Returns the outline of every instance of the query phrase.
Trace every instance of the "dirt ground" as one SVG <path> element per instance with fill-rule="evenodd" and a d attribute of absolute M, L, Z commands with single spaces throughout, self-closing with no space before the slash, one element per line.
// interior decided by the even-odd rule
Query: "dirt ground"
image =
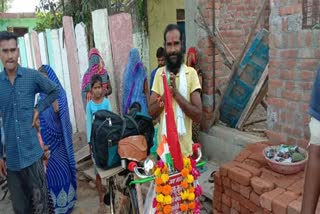
<path fill-rule="evenodd" d="M 82 171 L 79 171 L 77 174 L 77 201 L 72 214 L 96 214 L 98 210 L 99 205 L 99 201 L 98 194 L 95 187 L 94 182 L 90 181 L 88 178 L 84 177 Z M 9 214 L 13 214 L 13 210 L 11 205 L 10 196 L 9 194 L 4 201 L 0 201 L 0 213 Z M 74 136 L 74 148 L 75 154 L 79 150 L 86 145 L 85 138 L 82 134 Z M 202 207 L 201 214 L 208 214 L 212 213 L 212 200 L 205 197 L 202 197 Z M 121 194 L 118 192 L 116 192 L 116 201 L 120 198 Z M 116 205 L 116 210 L 118 210 L 120 204 Z M 144 187 L 145 191 L 147 188 L 147 184 Z M 107 210 L 109 211 L 108 207 L 107 205 Z M 111 212 L 106 212 L 109 213 Z M 115 212 L 118 213 L 120 212 Z"/>
<path fill-rule="evenodd" d="M 99 201 L 97 192 L 94 183 L 87 178 L 83 178 L 83 173 L 79 172 L 77 173 L 78 180 L 78 186 L 77 193 L 78 199 L 73 211 L 72 214 L 96 214 L 99 206 Z M 266 129 L 267 125 L 266 121 L 255 123 L 244 127 L 244 131 L 248 132 L 248 133 L 260 136 L 264 136 L 264 133 L 259 131 Z M 266 119 L 267 115 L 266 110 L 259 104 L 246 123 L 246 124 L 263 119 Z M 0 201 L 0 213 L 13 214 L 13 212 L 9 194 L 4 201 Z M 86 145 L 85 138 L 84 134 L 78 134 L 74 136 L 74 149 L 75 153 Z M 204 214 L 212 213 L 212 200 L 202 196 L 202 209 L 201 213 Z M 116 198 L 120 198 L 120 193 L 116 193 Z"/>
<path fill-rule="evenodd" d="M 81 181 L 81 177 L 80 180 L 78 178 L 78 185 L 77 194 L 78 198 L 72 214 L 96 214 L 98 210 L 99 205 L 99 201 L 97 192 L 95 188 L 92 184 L 92 181 L 89 185 L 89 182 L 85 181 Z M 10 196 L 3 201 L 0 201 L 0 213 L 7 214 L 13 214 L 12 206 L 11 205 Z M 212 201 L 204 197 L 202 197 L 202 207 L 201 214 L 208 214 L 212 213 Z M 120 198 L 120 193 L 116 191 L 116 200 Z M 107 208 L 108 214 L 110 213 L 108 205 Z M 116 209 L 118 210 L 119 206 L 120 205 L 116 205 Z M 118 213 L 120 212 L 115 212 Z"/>

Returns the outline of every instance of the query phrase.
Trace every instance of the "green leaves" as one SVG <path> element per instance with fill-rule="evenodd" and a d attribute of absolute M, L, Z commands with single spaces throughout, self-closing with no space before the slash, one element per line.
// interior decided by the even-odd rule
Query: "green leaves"
<path fill-rule="evenodd" d="M 0 0 L 0 12 L 6 12 L 10 7 L 12 0 Z"/>
<path fill-rule="evenodd" d="M 37 20 L 36 26 L 34 29 L 35 31 L 40 32 L 45 31 L 45 29 L 53 29 L 60 28 L 62 25 L 62 20 L 63 14 L 59 12 L 58 11 L 55 15 L 51 12 L 36 12 L 36 16 Z"/>

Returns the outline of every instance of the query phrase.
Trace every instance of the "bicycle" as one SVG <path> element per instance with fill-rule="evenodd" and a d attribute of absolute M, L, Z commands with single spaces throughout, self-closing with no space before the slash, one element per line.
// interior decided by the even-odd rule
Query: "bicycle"
<path fill-rule="evenodd" d="M 110 211 L 112 214 L 115 213 L 115 191 L 117 190 L 124 195 L 128 197 L 128 203 L 125 202 L 124 213 L 142 214 L 143 212 L 144 201 L 142 197 L 141 186 L 142 184 L 155 181 L 154 175 L 150 174 L 151 170 L 154 166 L 153 161 L 147 158 L 143 163 L 126 159 L 122 159 L 122 166 L 109 170 L 97 170 L 100 175 L 102 179 L 107 179 L 108 189 L 109 193 L 105 195 L 105 203 L 110 206 Z M 202 156 L 201 147 L 200 145 L 197 149 L 198 158 L 196 158 L 197 166 L 198 168 L 203 167 L 206 163 L 206 161 L 199 162 Z M 125 177 L 121 185 L 117 184 L 116 179 L 117 175 Z M 170 179 L 179 176 L 181 172 L 175 171 L 169 175 Z"/>
<path fill-rule="evenodd" d="M 97 167 L 97 170 L 102 179 L 106 179 L 108 186 L 108 194 L 105 195 L 105 204 L 110 205 L 110 212 L 113 214 L 115 213 L 115 191 L 117 190 L 129 198 L 127 203 L 121 203 L 122 208 L 127 212 L 124 213 L 135 214 L 142 214 L 143 212 L 144 201 L 142 197 L 141 186 L 142 184 L 154 181 L 155 177 L 151 172 L 154 166 L 153 160 L 146 158 L 143 162 L 139 162 L 127 159 L 121 159 L 122 166 L 117 167 L 109 170 L 102 170 Z M 203 167 L 206 163 L 206 161 L 200 161 L 201 157 L 202 157 L 201 146 L 197 144 L 193 144 L 198 146 L 196 154 L 197 153 L 198 157 L 196 159 L 197 164 L 197 168 Z M 170 174 L 170 179 L 179 176 L 181 172 L 175 171 Z M 118 176 L 124 177 L 123 182 L 119 185 L 116 178 Z"/>
<path fill-rule="evenodd" d="M 149 163 L 146 162 L 150 161 L 148 159 L 144 162 L 144 167 L 140 167 L 135 164 L 132 164 L 130 171 L 131 171 L 140 179 L 134 179 L 129 183 L 129 187 L 133 193 L 137 187 L 134 185 L 141 185 L 141 184 L 154 181 L 155 178 L 154 175 L 147 175 L 150 173 L 142 173 L 139 171 L 150 171 L 150 168 L 151 168 Z M 133 210 L 137 210 L 140 212 L 135 212 L 132 214 L 139 214 L 143 213 L 142 210 L 144 203 L 141 195 L 141 191 L 140 194 L 137 190 L 136 195 L 138 195 L 132 199 L 138 200 L 134 203 L 136 209 Z M 197 168 L 199 168 L 203 167 L 206 163 L 206 161 L 200 161 L 202 157 L 201 146 L 198 144 L 194 144 L 194 146 L 198 146 L 197 151 L 198 156 L 196 159 L 197 165 L 196 163 Z M 168 180 L 172 181 L 176 180 L 175 185 L 180 182 L 177 182 L 181 176 L 181 172 L 175 170 L 175 171 L 169 174 L 170 179 Z M 180 201 L 177 201 L 176 199 L 176 203 Z M 150 167 L 145 167 L 145 166 L 149 166 Z M 180 195 L 180 192 L 177 194 Z"/>

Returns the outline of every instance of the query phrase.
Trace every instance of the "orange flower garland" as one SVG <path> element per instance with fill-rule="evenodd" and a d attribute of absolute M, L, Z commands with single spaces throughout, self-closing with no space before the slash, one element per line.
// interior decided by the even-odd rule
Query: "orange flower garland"
<path fill-rule="evenodd" d="M 201 188 L 195 181 L 198 177 L 200 174 L 198 170 L 196 169 L 195 162 L 189 158 L 184 158 L 183 163 L 184 161 L 184 167 L 182 171 L 181 170 L 181 174 L 183 178 L 180 185 L 182 189 L 181 193 L 180 193 L 182 201 L 180 205 L 180 209 L 182 212 L 189 213 L 200 213 L 200 203 L 198 199 L 198 198 L 201 194 Z M 196 189 L 195 187 L 196 184 Z"/>
<path fill-rule="evenodd" d="M 172 208 L 171 203 L 172 205 L 172 199 L 171 195 L 172 187 L 168 184 L 169 178 L 169 173 L 168 168 L 165 163 L 161 162 L 160 160 L 156 166 L 154 173 L 155 179 L 156 188 L 155 186 L 156 196 L 153 202 L 153 207 L 157 208 L 156 209 L 156 213 L 159 214 L 168 214 L 172 212 Z"/>
<path fill-rule="evenodd" d="M 200 214 L 200 204 L 199 197 L 202 193 L 201 188 L 196 179 L 200 176 L 200 174 L 195 165 L 195 161 L 189 158 L 184 158 L 184 167 L 181 172 L 181 175 L 183 179 L 180 184 L 181 189 L 180 196 L 181 197 L 180 210 L 184 213 L 189 213 Z M 153 202 L 153 206 L 156 210 L 156 214 L 167 214 L 172 213 L 172 203 L 173 201 L 171 196 L 172 188 L 169 183 L 169 172 L 168 168 L 166 164 L 160 160 L 157 164 L 154 171 L 155 181 L 156 186 L 155 187 L 156 196 Z"/>
<path fill-rule="evenodd" d="M 193 184 L 194 178 L 192 174 L 191 176 L 192 169 L 191 162 L 189 158 L 184 158 L 183 163 L 184 161 L 184 167 L 181 173 L 183 180 L 180 185 L 182 188 L 182 190 L 180 194 L 181 196 L 182 201 L 180 205 L 180 210 L 184 212 L 192 211 L 194 208 L 194 202 L 193 202 L 195 198 Z"/>

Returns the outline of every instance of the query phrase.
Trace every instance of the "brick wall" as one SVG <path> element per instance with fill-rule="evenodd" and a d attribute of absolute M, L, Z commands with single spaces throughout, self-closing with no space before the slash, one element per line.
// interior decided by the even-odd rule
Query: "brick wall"
<path fill-rule="evenodd" d="M 262 5 L 263 1 L 261 0 L 215 0 L 215 11 L 216 23 L 225 42 L 235 57 L 239 57 L 246 43 L 246 40 L 250 32 L 252 26 L 255 22 Z M 216 70 L 216 81 L 217 87 L 222 88 L 225 86 L 230 70 L 223 64 L 223 60 L 219 54 L 217 50 L 216 52 L 215 60 L 216 64 L 215 68 Z M 257 28 L 258 31 L 263 27 L 268 28 L 269 18 L 269 10 L 267 9 L 264 13 Z"/>
<path fill-rule="evenodd" d="M 309 132 L 308 128 L 309 116 L 307 112 L 312 85 L 316 68 L 320 65 L 320 52 L 319 48 L 320 44 L 320 31 L 310 30 L 302 30 L 302 0 L 273 0 L 270 17 L 270 35 L 269 39 L 270 51 L 268 105 L 268 129 L 278 133 L 282 134 L 287 141 L 300 144 L 305 143 L 305 139 L 309 139 Z"/>
<path fill-rule="evenodd" d="M 245 45 L 245 41 L 250 31 L 251 26 L 255 23 L 259 11 L 262 4 L 260 0 L 197 0 L 197 4 L 205 17 L 206 21 L 212 29 L 212 24 L 214 21 L 220 30 L 225 42 L 235 57 L 239 56 L 242 50 Z M 198 48 L 200 52 L 200 67 L 204 73 L 203 84 L 203 117 L 202 128 L 206 129 L 210 127 L 212 123 L 212 114 L 214 109 L 213 104 L 213 99 L 218 100 L 216 95 L 214 99 L 214 87 L 223 89 L 224 87 L 230 71 L 224 64 L 218 52 L 211 43 L 206 32 L 199 28 L 198 31 Z M 260 23 L 258 29 L 262 27 L 268 28 L 269 18 L 269 10 L 266 10 Z M 213 81 L 213 68 L 215 71 L 215 81 Z"/>

